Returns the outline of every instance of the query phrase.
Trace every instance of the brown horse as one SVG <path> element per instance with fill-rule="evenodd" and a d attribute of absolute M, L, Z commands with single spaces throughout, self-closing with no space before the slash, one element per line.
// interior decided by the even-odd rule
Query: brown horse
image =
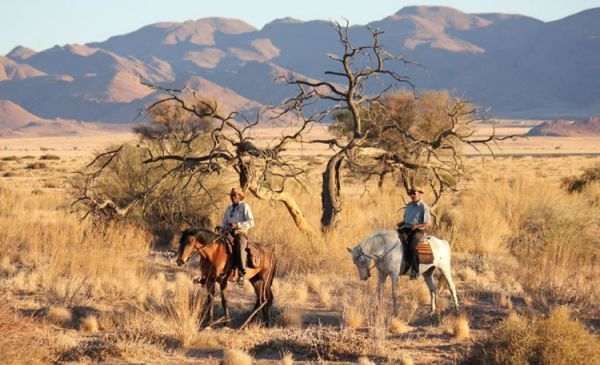
<path fill-rule="evenodd" d="M 225 319 L 229 316 L 225 291 L 229 279 L 234 275 L 235 267 L 233 263 L 232 255 L 228 253 L 226 238 L 222 235 L 218 235 L 209 230 L 202 228 L 192 228 L 182 232 L 178 253 L 177 265 L 181 266 L 186 263 L 195 250 L 203 257 L 201 266 L 202 276 L 206 278 L 206 287 L 208 294 L 201 323 L 206 326 L 213 322 L 213 300 L 215 293 L 215 285 L 219 284 L 221 295 L 221 301 Z M 257 268 L 247 267 L 245 277 L 253 286 L 257 299 L 253 310 L 242 327 L 250 321 L 258 311 L 262 309 L 263 319 L 267 326 L 269 326 L 269 310 L 273 300 L 271 287 L 276 268 L 276 262 L 273 254 L 262 245 L 254 244 L 259 250 L 260 262 Z"/>

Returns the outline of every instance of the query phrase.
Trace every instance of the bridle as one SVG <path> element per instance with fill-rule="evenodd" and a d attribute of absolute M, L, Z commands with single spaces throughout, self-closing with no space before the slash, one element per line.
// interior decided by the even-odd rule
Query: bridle
<path fill-rule="evenodd" d="M 363 256 L 374 261 L 371 267 L 367 267 L 369 271 L 374 268 L 375 268 L 378 263 L 382 260 L 394 249 L 398 246 L 398 243 L 396 243 L 381 256 L 372 255 L 364 253 L 362 246 L 358 256 L 357 254 L 357 258 Z"/>
<path fill-rule="evenodd" d="M 221 240 L 221 242 L 225 236 L 226 238 L 226 233 L 221 233 L 213 240 L 209 243 L 203 245 L 196 239 L 194 239 L 194 242 L 192 247 L 193 249 L 192 254 L 190 254 L 190 255 L 185 262 L 189 261 L 195 252 L 197 252 L 200 254 L 202 249 L 214 243 L 216 243 Z"/>

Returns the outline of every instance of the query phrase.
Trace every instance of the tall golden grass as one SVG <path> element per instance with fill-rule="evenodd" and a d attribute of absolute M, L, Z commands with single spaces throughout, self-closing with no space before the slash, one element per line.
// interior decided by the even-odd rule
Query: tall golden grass
<path fill-rule="evenodd" d="M 552 311 L 546 319 L 532 319 L 512 314 L 494 329 L 489 337 L 478 343 L 463 363 L 470 364 L 600 364 L 600 341 L 593 335 L 580 323 L 570 318 L 567 309 L 563 307 Z"/>
<path fill-rule="evenodd" d="M 35 296 L 33 307 L 44 309 L 46 321 L 60 327 L 79 328 L 84 332 L 106 331 L 120 334 L 112 338 L 123 353 L 136 354 L 131 359 L 147 359 L 143 355 L 169 352 L 167 344 L 175 342 L 179 348 L 211 346 L 221 349 L 233 341 L 218 341 L 198 334 L 198 317 L 203 293 L 191 284 L 188 273 L 175 274 L 175 266 L 166 259 L 158 262 L 151 255 L 152 234 L 123 221 L 101 229 L 68 213 L 68 199 L 59 191 L 47 191 L 34 195 L 2 187 L 0 191 L 0 271 L 5 297 Z M 454 201 L 446 200 L 436 211 L 437 221 L 434 233 L 450 242 L 456 258 L 453 262 L 456 277 L 469 285 L 479 285 L 483 282 L 500 282 L 505 290 L 522 294 L 533 307 L 547 313 L 557 304 L 572 304 L 576 313 L 597 314 L 600 292 L 594 282 L 600 273 L 597 267 L 600 250 L 600 183 L 589 183 L 579 193 L 569 193 L 558 184 L 530 175 L 508 178 L 481 173 L 473 177 Z M 280 322 L 290 334 L 308 329 L 314 307 L 334 313 L 344 333 L 344 341 L 357 338 L 365 331 L 381 346 L 387 338 L 408 332 L 419 307 L 428 303 L 429 294 L 424 290 L 422 300 L 417 293 L 424 283 L 403 282 L 400 288 L 400 317 L 387 324 L 376 312 L 372 283 L 359 283 L 355 269 L 345 248 L 354 246 L 374 230 L 394 227 L 402 218 L 403 198 L 392 183 L 379 190 L 375 184 L 364 186 L 345 185 L 342 191 L 344 204 L 339 230 L 329 235 L 308 238 L 296 230 L 283 205 L 249 198 L 258 225 L 251 232 L 251 239 L 265 243 L 273 250 L 278 260 L 278 275 L 274 284 L 277 306 L 283 309 Z M 320 208 L 319 186 L 308 183 L 308 191 L 293 186 L 291 191 L 311 224 L 318 228 Z M 510 298 L 496 297 L 500 307 L 510 310 Z M 80 306 L 96 308 L 97 313 L 80 313 L 74 310 Z M 388 315 L 389 305 L 385 304 L 383 315 Z M 389 303 L 389 286 L 384 296 Z M 228 203 L 224 195 L 220 204 Z"/>

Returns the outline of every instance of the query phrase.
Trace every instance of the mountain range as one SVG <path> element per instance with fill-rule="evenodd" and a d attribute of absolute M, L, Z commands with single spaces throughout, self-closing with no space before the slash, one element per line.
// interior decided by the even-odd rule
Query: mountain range
<path fill-rule="evenodd" d="M 325 76 L 323 72 L 336 66 L 327 56 L 341 52 L 337 35 L 327 21 L 302 21 L 291 18 L 279 19 L 267 24 L 260 30 L 240 20 L 221 18 L 204 18 L 193 21 L 152 24 L 127 34 L 112 37 L 103 42 L 58 46 L 39 52 L 20 46 L 0 58 L 0 118 L 0 126 L 18 128 L 30 121 L 25 115 L 29 114 L 45 120 L 72 120 L 88 122 L 129 123 L 135 120 L 140 109 L 157 98 L 158 92 L 140 83 L 140 78 L 157 85 L 182 88 L 187 86 L 218 99 L 224 108 L 246 112 L 256 111 L 262 105 L 278 103 L 294 93 L 294 89 L 277 80 L 279 76 L 292 72 L 298 77 L 338 81 Z M 493 117 L 522 118 L 580 118 L 600 113 L 600 8 L 594 8 L 551 22 L 544 22 L 527 16 L 507 14 L 467 14 L 448 7 L 410 6 L 367 26 L 383 30 L 382 43 L 388 50 L 422 66 L 399 64 L 392 69 L 410 77 L 417 90 L 448 89 L 488 109 Z M 363 44 L 370 39 L 365 26 L 352 26 L 349 31 L 355 44 Z"/>

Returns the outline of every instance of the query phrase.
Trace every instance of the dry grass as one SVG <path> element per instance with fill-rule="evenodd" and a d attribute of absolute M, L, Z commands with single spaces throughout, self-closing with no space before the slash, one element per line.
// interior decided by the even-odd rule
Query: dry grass
<path fill-rule="evenodd" d="M 293 354 L 288 352 L 284 354 L 280 362 L 280 365 L 293 365 L 294 363 Z"/>
<path fill-rule="evenodd" d="M 357 362 L 357 365 L 375 365 L 375 363 L 368 358 L 366 357 L 360 357 Z"/>
<path fill-rule="evenodd" d="M 98 319 L 93 315 L 89 315 L 82 320 L 80 326 L 80 330 L 90 333 L 94 333 L 98 332 L 100 328 L 99 327 Z"/>
<path fill-rule="evenodd" d="M 224 356 L 221 362 L 222 365 L 251 365 L 253 360 L 251 356 L 243 350 L 235 349 L 229 349 L 224 352 Z"/>
<path fill-rule="evenodd" d="M 600 341 L 591 334 L 581 323 L 571 320 L 566 308 L 560 308 L 551 312 L 547 319 L 533 318 L 529 319 L 513 314 L 495 328 L 489 337 L 477 344 L 470 355 L 465 361 L 466 364 L 488 364 L 492 363 L 513 364 L 600 364 Z"/>
<path fill-rule="evenodd" d="M 344 309 L 342 316 L 344 326 L 351 329 L 357 329 L 363 326 L 365 319 L 364 309 L 352 307 L 348 307 Z"/>
<path fill-rule="evenodd" d="M 414 365 L 414 361 L 413 360 L 410 356 L 403 354 L 399 360 L 399 365 Z"/>
<path fill-rule="evenodd" d="M 510 296 L 505 293 L 500 293 L 496 295 L 497 299 L 497 303 L 499 307 L 507 309 L 510 311 L 513 308 L 513 304 L 511 299 Z"/>
<path fill-rule="evenodd" d="M 417 300 L 419 305 L 430 305 L 431 303 L 431 295 L 428 288 L 424 283 L 419 283 L 422 285 L 419 285 L 417 295 Z"/>
<path fill-rule="evenodd" d="M 160 306 L 160 316 L 166 329 L 174 334 L 174 337 L 179 341 L 181 346 L 185 348 L 193 344 L 197 338 L 202 309 L 202 303 L 204 299 L 204 295 L 197 290 L 186 275 L 179 272 L 176 278 L 174 291 L 171 296 L 164 301 Z"/>
<path fill-rule="evenodd" d="M 190 356 L 197 349 L 206 349 L 208 354 L 226 348 L 244 349 L 261 356 L 283 356 L 281 363 L 325 361 L 351 363 L 362 355 L 377 363 L 413 364 L 406 351 L 420 362 L 438 362 L 449 356 L 460 359 L 463 343 L 448 349 L 446 336 L 439 336 L 440 328 L 419 325 L 425 320 L 431 295 L 422 280 L 413 283 L 402 277 L 400 285 L 400 317 L 390 319 L 389 283 L 386 289 L 384 308 L 378 316 L 374 312 L 374 278 L 361 283 L 344 247 L 353 246 L 374 229 L 392 228 L 401 216 L 401 202 L 392 183 L 379 190 L 371 184 L 367 193 L 360 184 L 343 186 L 344 207 L 339 230 L 326 238 L 318 235 L 309 241 L 296 231 L 283 206 L 250 198 L 257 222 L 251 238 L 271 244 L 278 259 L 278 275 L 274 284 L 276 306 L 281 308 L 279 328 L 254 327 L 239 333 L 227 328 L 198 332 L 197 316 L 203 293 L 191 285 L 189 278 L 197 273 L 189 263 L 182 273 L 165 254 L 151 253 L 152 236 L 143 230 L 121 222 L 102 232 L 64 212 L 67 203 L 58 166 L 74 171 L 81 162 L 80 156 L 91 152 L 83 149 L 70 151 L 55 150 L 61 161 L 50 161 L 52 169 L 24 170 L 27 162 L 5 161 L 6 166 L 20 175 L 1 179 L 9 188 L 0 188 L 0 294 L 11 306 L 39 313 L 48 308 L 44 319 L 62 327 L 75 328 L 93 316 L 97 333 L 92 330 L 75 331 L 51 326 L 53 331 L 43 330 L 54 345 L 48 345 L 33 333 L 47 325 L 43 319 L 12 330 L 32 339 L 44 355 L 82 362 L 112 362 L 123 361 L 179 363 L 207 360 Z M 433 233 L 449 240 L 453 248 L 453 267 L 461 300 L 484 321 L 498 322 L 508 311 L 537 313 L 533 318 L 510 316 L 490 334 L 491 339 L 482 358 L 493 364 L 491 356 L 505 356 L 504 364 L 535 360 L 540 363 L 578 363 L 584 354 L 591 364 L 595 355 L 580 349 L 585 339 L 593 350 L 596 343 L 581 333 L 585 326 L 555 313 L 543 319 L 556 304 L 571 304 L 577 318 L 593 318 L 599 314 L 600 292 L 594 282 L 599 273 L 593 258 L 598 256 L 598 222 L 590 219 L 584 228 L 579 221 L 585 217 L 600 216 L 600 184 L 588 184 L 581 194 L 568 195 L 560 185 L 562 177 L 580 174 L 580 170 L 596 163 L 590 158 L 536 160 L 518 159 L 488 161 L 485 166 L 469 160 L 464 189 L 453 201 L 444 201 L 440 207 L 441 222 Z M 290 184 L 290 189 L 312 226 L 319 227 L 319 175 L 307 182 L 308 193 Z M 465 318 L 448 315 L 440 320 L 451 336 L 481 341 L 481 327 Z M 236 288 L 228 290 L 235 319 L 249 306 L 254 294 Z M 552 336 L 577 339 L 568 344 L 552 343 Z M 585 244 L 567 242 L 573 231 Z M 438 307 L 442 311 L 448 296 L 439 294 Z M 493 318 L 477 313 L 483 303 Z M 323 156 L 314 155 L 309 166 L 323 162 Z M 224 185 L 237 183 L 226 176 L 222 176 Z M 103 339 L 99 343 L 90 345 L 90 337 Z M 569 271 L 573 264 L 580 268 L 575 275 Z M 87 308 L 94 314 L 80 313 L 77 308 Z M 542 347 L 540 337 L 553 346 Z M 505 171 L 520 171 L 512 177 Z"/>
<path fill-rule="evenodd" d="M 413 329 L 412 327 L 408 325 L 408 323 L 397 318 L 392 318 L 388 327 L 389 332 L 393 334 L 403 334 L 412 331 Z"/>
<path fill-rule="evenodd" d="M 455 339 L 460 341 L 469 338 L 470 334 L 469 319 L 465 313 L 461 313 L 457 318 L 454 324 L 453 332 L 453 336 Z"/>
<path fill-rule="evenodd" d="M 463 281 L 467 281 L 471 282 L 476 280 L 477 279 L 477 275 L 475 271 L 471 268 L 467 266 L 468 267 L 463 267 L 458 273 L 458 278 L 459 278 Z"/>
<path fill-rule="evenodd" d="M 44 340 L 34 322 L 29 319 L 21 317 L 14 312 L 4 303 L 0 303 L 0 358 L 2 363 L 11 364 L 36 364 L 48 362 L 51 356 L 48 345 Z"/>
<path fill-rule="evenodd" d="M 302 327 L 302 315 L 301 311 L 296 308 L 290 307 L 284 307 L 281 311 L 280 317 L 281 323 L 284 327 L 297 328 Z"/>
<path fill-rule="evenodd" d="M 145 257 L 148 252 L 150 240 L 146 234 L 132 227 L 121 225 L 116 225 L 104 231 L 95 230 L 91 224 L 79 222 L 74 216 L 67 215 L 59 210 L 62 200 L 60 196 L 48 195 L 41 199 L 2 189 L 0 193 L 0 249 L 4 252 L 17 252 L 12 260 L 3 258 L 4 266 L 11 261 L 31 269 L 37 276 L 28 276 L 31 280 L 35 278 L 39 287 L 54 298 L 58 302 L 66 305 L 84 303 L 89 297 L 108 300 L 122 300 L 134 297 L 137 292 L 144 289 L 141 284 L 148 269 Z"/>
<path fill-rule="evenodd" d="M 50 307 L 47 312 L 46 317 L 49 322 L 62 326 L 66 326 L 73 320 L 73 316 L 71 312 L 68 308 L 59 305 L 55 305 Z"/>

